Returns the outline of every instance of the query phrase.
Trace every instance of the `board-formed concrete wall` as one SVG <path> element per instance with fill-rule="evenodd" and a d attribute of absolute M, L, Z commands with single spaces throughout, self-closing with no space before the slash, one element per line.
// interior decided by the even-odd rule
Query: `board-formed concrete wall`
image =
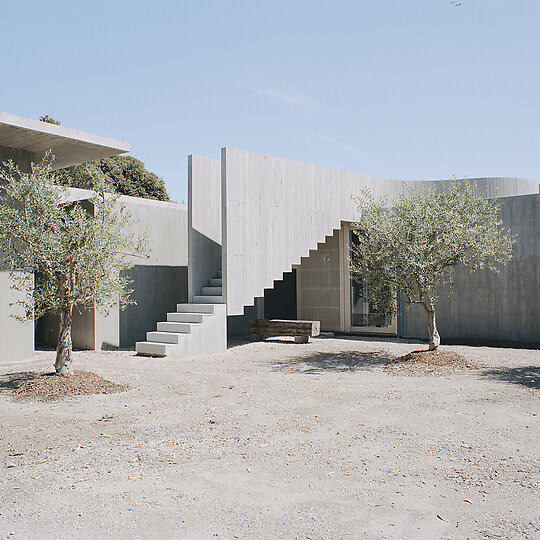
<path fill-rule="evenodd" d="M 274 281 L 278 280 L 322 241 L 336 229 L 340 228 L 341 221 L 356 221 L 358 211 L 350 196 L 357 194 L 364 188 L 368 188 L 375 197 L 386 196 L 391 204 L 406 184 L 415 189 L 445 186 L 443 181 L 419 182 L 403 182 L 372 177 L 224 147 L 222 151 L 223 292 L 228 315 L 242 315 L 245 306 L 253 305 L 255 297 L 263 297 L 265 289 L 271 289 Z M 476 180 L 479 191 L 485 191 L 488 196 L 508 196 L 538 192 L 538 183 L 531 180 L 500 178 L 482 178 Z"/>
<path fill-rule="evenodd" d="M 209 279 L 217 277 L 217 272 L 221 271 L 222 241 L 221 205 L 221 163 L 217 160 L 192 155 L 188 157 L 188 250 L 189 268 L 188 273 L 189 298 L 191 302 L 193 295 L 200 295 L 200 287 L 207 286 Z"/>
<path fill-rule="evenodd" d="M 446 289 L 441 289 L 437 308 L 437 321 L 443 344 L 445 339 L 461 340 L 511 341 L 531 343 L 540 343 L 540 194 L 500 198 L 503 227 L 518 235 L 514 248 L 512 261 L 506 266 L 502 266 L 499 274 L 483 271 L 471 273 L 462 267 L 456 270 L 454 292 L 449 298 Z M 427 338 L 426 317 L 422 309 L 416 306 L 403 310 L 401 332 L 402 337 Z"/>
<path fill-rule="evenodd" d="M 278 280 L 314 248 L 335 229 L 339 229 L 341 220 L 353 221 L 356 217 L 356 207 L 350 196 L 368 186 L 376 196 L 385 194 L 395 198 L 401 188 L 401 182 L 373 178 L 358 174 L 227 148 L 222 149 L 223 227 L 223 267 L 224 291 L 229 316 L 242 314 L 244 306 L 252 305 L 255 297 L 263 297 L 265 288 L 271 289 L 274 281 Z"/>
<path fill-rule="evenodd" d="M 301 264 L 297 269 L 297 276 L 298 320 L 320 320 L 322 331 L 341 331 L 341 306 L 342 268 L 340 256 L 340 231 L 336 230 L 332 236 L 328 237 L 325 242 L 319 245 L 318 249 L 310 252 L 309 257 L 302 258 Z"/>

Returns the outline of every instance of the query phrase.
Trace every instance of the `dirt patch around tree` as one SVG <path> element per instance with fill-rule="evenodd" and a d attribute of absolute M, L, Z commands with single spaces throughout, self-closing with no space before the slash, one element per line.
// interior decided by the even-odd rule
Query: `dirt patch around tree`
<path fill-rule="evenodd" d="M 462 355 L 456 352 L 447 350 L 417 350 L 409 353 L 398 358 L 385 366 L 384 370 L 392 374 L 409 375 L 426 375 L 437 376 L 450 374 L 466 370 L 473 370 L 482 368 L 482 365 L 467 359 Z"/>
<path fill-rule="evenodd" d="M 104 394 L 109 394 L 127 390 L 128 386 L 115 383 L 105 379 L 94 373 L 87 371 L 75 371 L 73 375 L 67 376 L 58 375 L 54 373 L 45 374 L 29 380 L 13 391 L 13 395 L 19 399 L 35 399 L 47 401 L 60 399 L 67 397 L 81 395 Z"/>

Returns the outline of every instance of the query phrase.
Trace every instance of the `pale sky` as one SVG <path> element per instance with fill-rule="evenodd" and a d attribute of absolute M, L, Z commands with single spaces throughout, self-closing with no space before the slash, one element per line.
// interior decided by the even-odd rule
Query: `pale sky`
<path fill-rule="evenodd" d="M 0 110 L 36 119 L 45 113 L 62 121 L 62 125 L 132 142 L 132 155 L 144 161 L 148 169 L 162 177 L 173 200 L 186 200 L 187 155 L 191 153 L 219 159 L 219 148 L 228 146 L 371 175 L 399 179 L 437 179 L 455 176 L 514 176 L 540 179 L 540 1 L 462 0 L 459 6 L 449 0 L 364 0 L 181 1 L 149 0 L 35 1 L 18 0 L 1 6 L 2 82 L 0 86 Z"/>

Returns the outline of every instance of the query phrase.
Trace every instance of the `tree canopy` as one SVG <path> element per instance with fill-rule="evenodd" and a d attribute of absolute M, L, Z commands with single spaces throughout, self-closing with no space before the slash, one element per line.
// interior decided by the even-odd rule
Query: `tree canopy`
<path fill-rule="evenodd" d="M 40 164 L 33 164 L 29 173 L 22 172 L 11 160 L 0 167 L 0 180 L 6 184 L 0 188 L 0 249 L 5 255 L 5 263 L 12 272 L 13 288 L 24 293 L 26 297 L 18 303 L 25 308 L 26 319 L 32 319 L 52 310 L 60 316 L 60 328 L 55 366 L 57 373 L 71 374 L 71 325 L 73 308 L 93 306 L 106 312 L 108 308 L 119 303 L 121 307 L 130 303 L 129 281 L 121 271 L 132 267 L 132 256 L 145 256 L 145 238 L 137 238 L 126 231 L 131 216 L 114 195 L 106 194 L 96 181 L 96 191 L 88 200 L 71 202 L 66 188 L 60 185 L 57 175 L 52 172 L 51 158 L 47 156 Z M 35 272 L 34 287 L 32 281 Z"/>
<path fill-rule="evenodd" d="M 495 199 L 485 199 L 471 182 L 454 180 L 446 186 L 416 189 L 406 187 L 392 208 L 386 199 L 374 199 L 368 190 L 355 198 L 359 211 L 360 217 L 354 231 L 358 241 L 353 243 L 351 251 L 351 271 L 354 279 L 360 282 L 367 279 L 369 300 L 376 311 L 388 315 L 396 313 L 398 298 L 405 303 L 421 305 L 426 310 L 430 350 L 436 349 L 440 342 L 435 316 L 435 306 L 438 296 L 438 286 L 445 284 L 452 286 L 456 266 L 463 265 L 472 272 L 479 269 L 498 270 L 500 264 L 505 264 L 510 260 L 515 237 L 501 229 L 502 221 L 498 218 L 499 204 Z"/>
<path fill-rule="evenodd" d="M 170 200 L 164 181 L 155 174 L 146 170 L 143 162 L 131 156 L 113 156 L 84 164 L 73 166 L 60 170 L 57 174 L 59 183 L 67 186 L 88 189 L 94 189 L 98 178 L 100 182 L 104 181 L 110 190 L 122 195 L 166 201 Z"/>
<path fill-rule="evenodd" d="M 104 181 L 108 190 L 123 195 L 166 201 L 170 201 L 164 182 L 161 178 L 146 169 L 143 162 L 131 156 L 114 156 L 59 170 L 57 174 L 58 182 L 66 186 L 94 190 L 98 182 L 100 186 Z M 40 116 L 40 121 L 61 126 L 61 122 L 48 115 Z"/>

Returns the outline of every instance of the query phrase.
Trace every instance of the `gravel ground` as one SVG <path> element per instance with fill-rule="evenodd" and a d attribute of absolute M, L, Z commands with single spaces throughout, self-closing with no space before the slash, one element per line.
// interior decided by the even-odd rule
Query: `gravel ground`
<path fill-rule="evenodd" d="M 0 365 L 0 538 L 280 538 L 332 539 L 337 538 L 540 538 L 540 464 L 538 416 L 540 412 L 540 351 L 456 346 L 442 348 L 455 351 L 484 368 L 433 376 L 386 372 L 383 368 L 390 360 L 419 348 L 419 343 L 372 339 L 315 339 L 303 346 L 285 340 L 236 345 L 223 354 L 177 360 L 136 357 L 132 351 L 75 353 L 76 369 L 90 370 L 114 382 L 130 385 L 128 391 L 106 395 L 78 396 L 55 402 L 15 401 L 9 392 L 32 376 L 52 371 L 54 352 L 38 352 L 32 362 Z"/>

